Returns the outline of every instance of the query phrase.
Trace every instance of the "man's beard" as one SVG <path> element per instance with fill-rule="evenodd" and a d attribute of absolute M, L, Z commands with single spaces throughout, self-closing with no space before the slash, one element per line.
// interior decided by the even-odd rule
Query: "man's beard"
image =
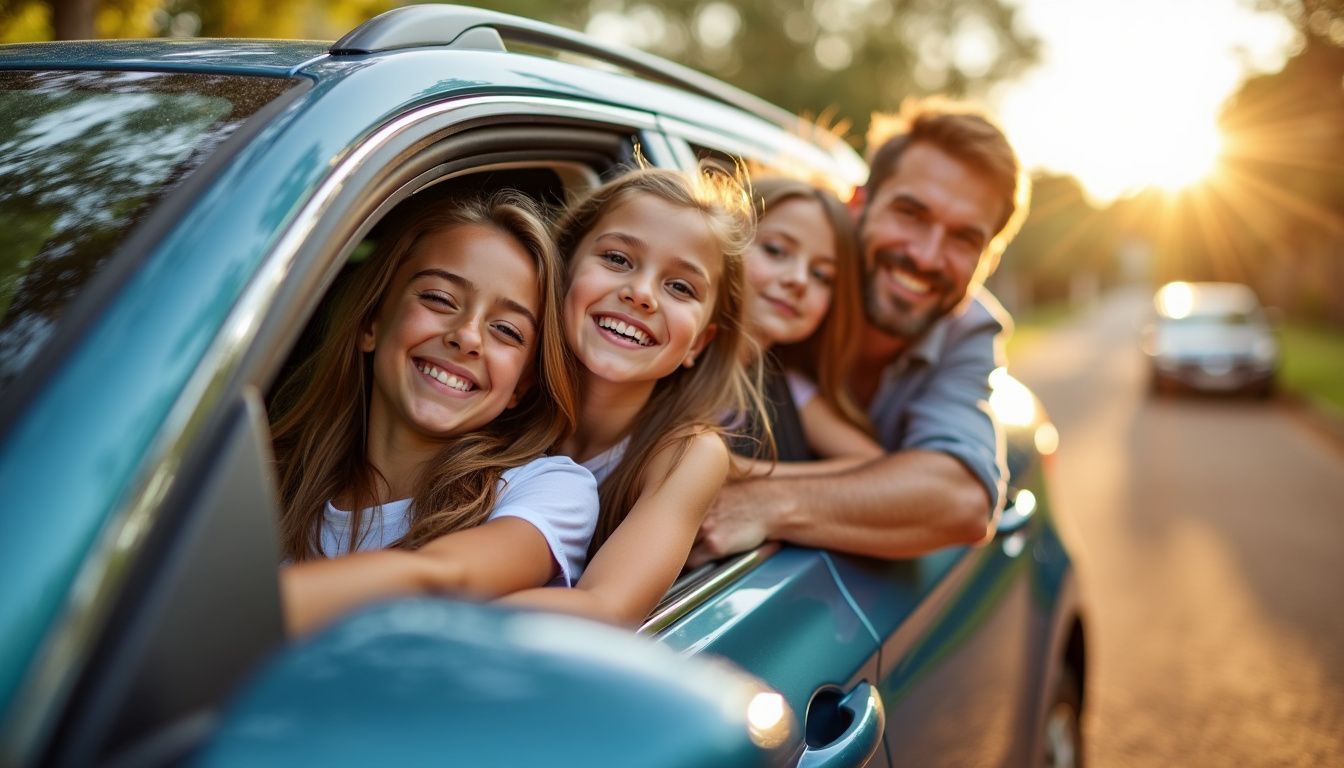
<path fill-rule="evenodd" d="M 868 323 L 891 336 L 911 341 L 923 335 L 938 320 L 954 309 L 965 295 L 953 295 L 953 286 L 942 273 L 921 271 L 909 256 L 900 251 L 884 250 L 875 254 L 873 271 L 865 281 L 864 300 Z M 893 266 L 929 282 L 932 293 L 939 299 L 925 309 L 916 310 L 902 297 L 882 294 L 875 274 Z"/>

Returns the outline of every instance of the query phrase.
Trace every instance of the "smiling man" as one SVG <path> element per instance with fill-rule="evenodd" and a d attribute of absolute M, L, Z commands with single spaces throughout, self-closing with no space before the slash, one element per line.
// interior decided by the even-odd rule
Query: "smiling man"
<path fill-rule="evenodd" d="M 981 285 L 1025 216 L 1029 188 L 1015 153 L 1003 133 L 982 114 L 954 101 L 906 102 L 892 134 L 874 143 L 869 180 L 855 195 L 864 264 L 865 329 L 848 383 L 855 400 L 866 407 L 886 456 L 857 466 L 835 461 L 813 463 L 806 475 L 746 480 L 724 488 L 703 524 L 692 564 L 751 548 L 770 538 L 877 557 L 913 557 L 943 546 L 978 542 L 990 534 L 1002 505 L 1005 477 L 1003 436 L 988 407 L 989 373 L 1002 363 L 1002 342 L 1011 325 L 1006 313 Z"/>

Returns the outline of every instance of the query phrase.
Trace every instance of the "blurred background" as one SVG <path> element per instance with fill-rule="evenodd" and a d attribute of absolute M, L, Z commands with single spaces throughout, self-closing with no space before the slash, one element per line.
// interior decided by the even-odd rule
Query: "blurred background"
<path fill-rule="evenodd" d="M 990 284 L 1018 320 L 1009 369 L 1038 393 L 1063 435 L 1054 462 L 1056 507 L 1066 513 L 1092 606 L 1093 661 L 1087 756 L 1094 765 L 1344 765 L 1344 476 L 1344 3 L 1339 0 L 498 0 L 473 4 L 544 20 L 651 51 L 722 78 L 802 115 L 862 147 L 872 113 L 895 110 L 906 96 L 942 92 L 982 101 L 998 116 L 1034 174 L 1031 215 Z M 401 3 L 382 0 L 0 0 L 0 42 L 99 37 L 192 36 L 337 38 L 367 18 Z M 1274 370 L 1273 388 L 1224 393 L 1227 371 L 1241 364 L 1223 340 L 1183 363 L 1212 394 L 1154 386 L 1163 342 L 1153 333 L 1165 320 L 1153 315 L 1153 291 L 1172 280 L 1242 282 L 1258 295 L 1271 342 L 1256 341 L 1255 356 Z"/>

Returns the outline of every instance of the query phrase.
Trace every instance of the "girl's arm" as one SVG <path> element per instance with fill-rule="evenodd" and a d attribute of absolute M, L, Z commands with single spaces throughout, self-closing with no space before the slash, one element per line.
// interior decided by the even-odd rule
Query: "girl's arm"
<path fill-rule="evenodd" d="M 819 396 L 814 396 L 799 409 L 799 413 L 806 439 L 814 454 L 824 459 L 834 459 L 838 458 L 857 459 L 862 463 L 883 456 L 884 452 L 874 439 L 857 427 L 845 420 L 830 403 Z"/>
<path fill-rule="evenodd" d="M 822 459 L 816 461 L 770 462 L 736 455 L 732 457 L 735 480 L 766 476 L 779 477 L 815 476 L 850 470 L 884 455 L 883 449 L 868 435 L 841 417 L 830 403 L 818 396 L 812 396 L 798 412 L 809 448 Z"/>
<path fill-rule="evenodd" d="M 693 436 L 679 464 L 672 465 L 673 451 L 667 447 L 654 457 L 646 471 L 642 491 L 635 506 L 594 556 L 574 589 L 535 589 L 507 596 L 506 602 L 596 618 L 614 624 L 635 627 L 651 612 L 682 570 L 703 517 L 726 476 L 729 464 L 727 447 L 716 434 L 705 432 Z"/>
<path fill-rule="evenodd" d="M 556 565 L 545 537 L 533 524 L 514 517 L 500 517 L 476 527 L 438 537 L 417 551 L 385 550 L 355 553 L 331 559 L 302 562 L 281 568 L 280 583 L 287 628 L 291 636 L 305 633 L 340 615 L 368 603 L 399 596 L 457 594 L 489 598 L 544 584 L 555 574 Z"/>

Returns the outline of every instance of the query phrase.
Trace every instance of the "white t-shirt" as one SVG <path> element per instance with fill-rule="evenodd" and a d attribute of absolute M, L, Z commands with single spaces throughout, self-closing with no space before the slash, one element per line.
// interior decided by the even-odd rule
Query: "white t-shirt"
<path fill-rule="evenodd" d="M 591 472 L 599 487 L 622 460 L 627 450 L 630 439 L 628 435 L 613 446 L 581 463 L 583 467 Z"/>
<path fill-rule="evenodd" d="M 559 570 L 551 585 L 570 586 L 577 580 L 585 564 L 588 546 L 595 529 L 599 507 L 595 480 L 589 471 L 563 456 L 546 456 L 502 472 L 496 504 L 487 520 L 508 517 L 521 518 L 536 527 L 546 539 Z M 411 519 L 411 499 L 402 499 L 363 511 L 363 531 L 358 541 L 358 551 L 385 549 L 407 533 Z M 351 512 L 334 508 L 330 501 L 326 505 L 321 533 L 321 549 L 329 557 L 345 554 L 350 540 Z"/>

